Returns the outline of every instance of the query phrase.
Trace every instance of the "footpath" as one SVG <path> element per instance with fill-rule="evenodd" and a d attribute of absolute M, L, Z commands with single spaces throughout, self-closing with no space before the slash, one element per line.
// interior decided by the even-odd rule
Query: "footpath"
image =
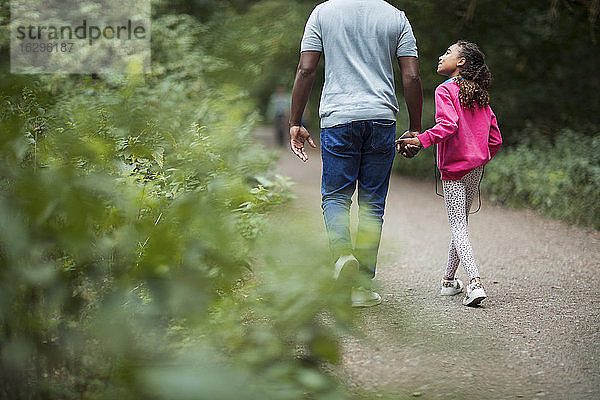
<path fill-rule="evenodd" d="M 489 204 L 484 199 L 481 211 L 470 218 L 470 237 L 488 297 L 479 308 L 462 307 L 462 296 L 439 297 L 439 286 L 448 251 L 449 231 L 443 200 L 435 195 L 433 183 L 393 175 L 388 196 L 376 281 L 384 302 L 379 306 L 358 310 L 361 335 L 342 338 L 343 355 L 341 364 L 334 372 L 356 396 L 367 391 L 385 398 L 456 399 L 600 399 L 600 232 L 572 226 L 544 218 L 528 210 L 513 210 Z M 313 211 L 314 218 L 320 218 L 320 179 L 321 161 L 318 149 L 309 149 L 309 161 L 305 165 L 286 149 L 281 149 L 277 172 L 294 180 L 295 203 Z M 255 131 L 255 136 L 271 146 L 273 134 L 268 127 Z M 459 267 L 458 277 L 466 281 L 465 272 Z"/>

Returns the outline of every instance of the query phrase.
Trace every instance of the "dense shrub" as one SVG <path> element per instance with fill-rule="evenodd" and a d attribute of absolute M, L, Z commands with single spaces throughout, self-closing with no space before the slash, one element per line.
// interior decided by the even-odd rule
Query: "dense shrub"
<path fill-rule="evenodd" d="M 273 158 L 249 136 L 256 117 L 254 105 L 240 88 L 206 79 L 205 71 L 222 66 L 199 47 L 203 26 L 190 16 L 169 15 L 155 18 L 153 26 L 153 69 L 148 76 L 103 75 L 96 79 L 74 76 L 44 76 L 15 79 L 3 70 L 0 112 L 0 369 L 0 398 L 57 399 L 255 399 L 342 398 L 336 383 L 319 369 L 321 362 L 338 360 L 337 327 L 350 321 L 347 300 L 329 287 L 328 252 L 319 238 L 304 238 L 306 231 L 281 223 L 268 224 L 269 211 L 286 200 L 288 181 L 269 172 Z"/>
<path fill-rule="evenodd" d="M 525 139 L 523 144 L 513 148 L 503 149 L 486 170 L 483 189 L 492 201 L 516 207 L 531 207 L 551 217 L 582 225 L 600 229 L 600 154 L 600 132 L 593 136 L 577 134 L 569 130 L 565 130 L 553 140 L 538 138 L 530 140 Z M 533 132 L 524 131 L 524 137 Z"/>

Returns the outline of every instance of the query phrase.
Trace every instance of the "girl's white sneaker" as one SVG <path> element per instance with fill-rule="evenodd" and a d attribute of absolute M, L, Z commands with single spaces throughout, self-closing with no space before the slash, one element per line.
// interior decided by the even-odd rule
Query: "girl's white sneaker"
<path fill-rule="evenodd" d="M 462 292 L 464 287 L 463 282 L 458 279 L 450 280 L 442 279 L 441 283 L 441 287 L 440 294 L 443 296 L 450 296 L 458 294 Z"/>
<path fill-rule="evenodd" d="M 468 306 L 476 306 L 480 304 L 482 300 L 484 300 L 487 296 L 485 292 L 482 284 L 478 281 L 471 283 L 467 286 L 467 291 L 466 296 L 463 300 L 463 305 Z"/>

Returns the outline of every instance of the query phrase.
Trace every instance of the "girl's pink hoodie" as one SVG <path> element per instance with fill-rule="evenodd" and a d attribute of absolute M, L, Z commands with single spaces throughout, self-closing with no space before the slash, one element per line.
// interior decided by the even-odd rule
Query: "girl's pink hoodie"
<path fill-rule="evenodd" d="M 430 129 L 416 136 L 425 148 L 438 143 L 437 164 L 443 180 L 458 180 L 474 168 L 487 164 L 500 148 L 502 140 L 495 115 L 489 105 L 482 108 L 466 109 L 461 106 L 459 99 L 459 85 L 452 79 L 443 83 L 436 88 L 435 94 L 436 116 L 435 114 L 436 125 Z"/>

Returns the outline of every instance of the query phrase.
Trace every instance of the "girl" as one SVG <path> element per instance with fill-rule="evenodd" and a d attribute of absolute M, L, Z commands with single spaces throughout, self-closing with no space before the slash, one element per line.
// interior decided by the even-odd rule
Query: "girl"
<path fill-rule="evenodd" d="M 465 41 L 459 41 L 447 49 L 445 53 L 439 57 L 437 72 L 450 78 L 436 88 L 435 94 L 436 114 L 436 126 L 412 138 L 397 139 L 398 152 L 409 153 L 438 143 L 437 164 L 441 174 L 445 203 L 451 230 L 451 238 L 446 271 L 441 283 L 441 295 L 455 295 L 463 291 L 463 283 L 454 277 L 461 261 L 470 281 L 462 304 L 469 306 L 477 306 L 486 297 L 468 235 L 468 214 L 482 177 L 483 168 L 499 150 L 502 140 L 495 115 L 489 105 L 488 89 L 491 79 L 491 74 L 484 60 L 484 55 L 476 44 Z"/>

